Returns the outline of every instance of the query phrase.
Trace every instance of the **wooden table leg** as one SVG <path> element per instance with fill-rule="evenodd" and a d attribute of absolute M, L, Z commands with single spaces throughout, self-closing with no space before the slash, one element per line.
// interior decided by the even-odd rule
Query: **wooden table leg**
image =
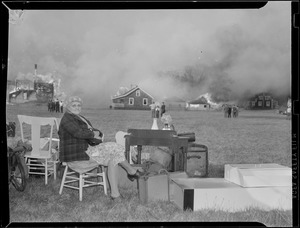
<path fill-rule="evenodd" d="M 125 137 L 125 157 L 128 162 L 129 164 L 130 162 L 130 146 L 128 141 L 129 141 L 128 137 Z"/>
<path fill-rule="evenodd" d="M 138 154 L 137 157 L 137 163 L 140 164 L 141 164 L 141 156 L 142 146 L 141 145 L 137 145 Z"/>
<path fill-rule="evenodd" d="M 177 168 L 178 164 L 178 160 L 179 158 L 178 153 L 178 149 L 177 147 L 174 151 L 174 160 L 173 171 L 177 171 L 178 170 L 178 166 Z"/>

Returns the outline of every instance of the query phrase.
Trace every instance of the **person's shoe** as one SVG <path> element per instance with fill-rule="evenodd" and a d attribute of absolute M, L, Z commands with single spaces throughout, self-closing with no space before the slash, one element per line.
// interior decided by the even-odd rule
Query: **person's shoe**
<path fill-rule="evenodd" d="M 121 195 L 117 197 L 113 197 L 111 195 L 110 197 L 112 201 L 118 203 L 120 202 L 125 198 Z"/>
<path fill-rule="evenodd" d="M 127 175 L 129 180 L 131 181 L 135 181 L 133 180 L 137 179 L 143 175 L 143 173 L 141 171 L 137 170 L 136 173 L 131 175 L 132 174 L 129 174 Z"/>

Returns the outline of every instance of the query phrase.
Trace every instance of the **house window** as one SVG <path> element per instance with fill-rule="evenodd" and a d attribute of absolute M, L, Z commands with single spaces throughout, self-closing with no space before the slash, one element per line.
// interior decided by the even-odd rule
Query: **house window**
<path fill-rule="evenodd" d="M 260 106 L 262 106 L 262 101 L 258 101 L 258 106 L 262 107 Z"/>
<path fill-rule="evenodd" d="M 129 98 L 129 105 L 134 105 L 134 98 Z"/>
<path fill-rule="evenodd" d="M 270 100 L 272 98 L 269 96 L 265 96 L 265 100 Z"/>
<path fill-rule="evenodd" d="M 148 98 L 143 98 L 143 105 L 148 105 Z"/>
<path fill-rule="evenodd" d="M 136 92 L 136 96 L 139 97 L 140 95 L 140 90 L 137 90 Z"/>
<path fill-rule="evenodd" d="M 256 102 L 254 101 L 252 101 L 252 107 L 254 107 Z"/>
<path fill-rule="evenodd" d="M 266 106 L 269 107 L 270 107 L 270 101 L 266 101 Z"/>
<path fill-rule="evenodd" d="M 259 100 L 263 100 L 263 96 L 259 96 L 259 98 L 258 96 Z"/>

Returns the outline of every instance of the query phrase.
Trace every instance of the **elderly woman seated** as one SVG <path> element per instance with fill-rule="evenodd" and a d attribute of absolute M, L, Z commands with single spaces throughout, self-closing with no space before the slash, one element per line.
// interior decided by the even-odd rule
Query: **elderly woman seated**
<path fill-rule="evenodd" d="M 70 166 L 74 165 L 87 166 L 94 163 L 100 164 L 108 166 L 108 178 L 111 188 L 111 199 L 120 199 L 120 193 L 118 187 L 118 164 L 128 172 L 128 178 L 132 181 L 141 175 L 140 171 L 133 168 L 126 160 L 124 152 L 125 148 L 121 145 L 114 142 L 107 142 L 92 146 L 88 144 L 88 140 L 96 139 L 100 139 L 103 134 L 92 126 L 91 122 L 81 115 L 80 115 L 82 107 L 82 99 L 76 96 L 71 96 L 66 101 L 66 111 L 61 120 L 59 128 L 60 148 L 60 160 L 63 162 L 67 162 Z"/>

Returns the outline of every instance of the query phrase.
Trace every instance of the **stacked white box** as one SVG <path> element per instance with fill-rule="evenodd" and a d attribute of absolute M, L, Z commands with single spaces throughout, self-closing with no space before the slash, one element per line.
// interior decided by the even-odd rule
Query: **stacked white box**
<path fill-rule="evenodd" d="M 191 209 L 195 211 L 204 209 L 221 210 L 229 212 L 234 212 L 244 210 L 250 207 L 258 208 L 267 211 L 275 209 L 282 210 L 292 210 L 292 187 L 263 187 L 245 188 L 236 184 L 227 181 L 223 178 L 172 178 L 173 183 L 170 187 L 170 200 L 174 202 L 180 209 Z"/>
<path fill-rule="evenodd" d="M 225 178 L 188 178 L 184 173 L 178 173 L 170 176 L 170 199 L 182 209 L 187 209 L 198 210 L 205 209 L 222 210 L 232 212 L 244 210 L 250 207 L 259 208 L 265 210 L 271 210 L 275 209 L 282 210 L 292 210 L 292 172 L 290 168 L 271 163 L 273 164 L 235 164 L 225 165 Z"/>
<path fill-rule="evenodd" d="M 225 171 L 224 176 L 225 180 L 226 180 L 244 187 L 264 187 L 287 186 L 292 186 L 292 172 L 291 168 L 272 163 L 266 164 L 229 164 L 225 165 Z"/>

